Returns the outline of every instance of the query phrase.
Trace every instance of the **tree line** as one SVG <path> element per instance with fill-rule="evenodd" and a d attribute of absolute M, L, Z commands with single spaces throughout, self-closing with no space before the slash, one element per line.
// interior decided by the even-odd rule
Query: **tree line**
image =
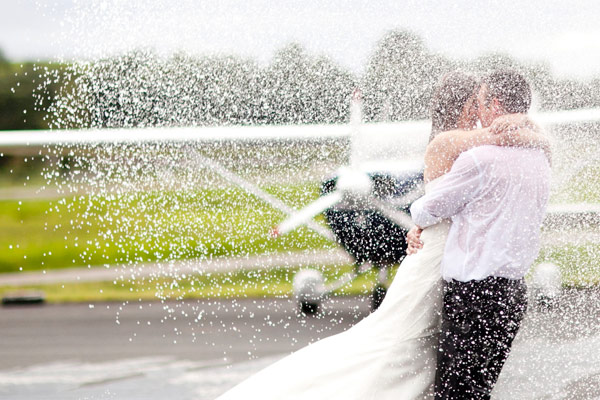
<path fill-rule="evenodd" d="M 600 106 L 600 78 L 583 81 L 555 78 L 544 64 L 524 64 L 505 55 L 487 55 L 474 60 L 453 60 L 430 51 L 419 36 L 407 31 L 397 30 L 387 33 L 377 44 L 362 76 L 356 76 L 327 57 L 312 55 L 299 44 L 290 44 L 277 51 L 269 64 L 263 67 L 254 61 L 233 56 L 194 56 L 178 54 L 165 58 L 151 52 L 138 51 L 94 61 L 69 64 L 29 63 L 19 64 L 9 63 L 0 53 L 0 129 L 41 129 L 50 128 L 180 126 L 327 123 L 348 122 L 350 99 L 355 88 L 361 88 L 364 102 L 364 117 L 366 121 L 393 121 L 428 118 L 433 88 L 443 74 L 457 68 L 479 74 L 498 68 L 515 68 L 526 75 L 538 97 L 538 105 L 543 110 L 569 109 Z"/>

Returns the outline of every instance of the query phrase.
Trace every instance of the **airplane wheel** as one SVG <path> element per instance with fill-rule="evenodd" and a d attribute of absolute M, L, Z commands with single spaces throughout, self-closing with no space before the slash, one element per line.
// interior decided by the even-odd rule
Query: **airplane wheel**
<path fill-rule="evenodd" d="M 304 301 L 300 302 L 300 310 L 302 314 L 311 316 L 316 315 L 319 310 L 319 304 L 314 302 L 311 302 Z"/>
<path fill-rule="evenodd" d="M 387 290 L 383 285 L 379 284 L 374 288 L 372 295 L 372 309 L 373 311 L 377 309 L 381 304 L 387 292 Z"/>
<path fill-rule="evenodd" d="M 539 311 L 544 312 L 549 312 L 556 308 L 557 304 L 557 302 L 555 298 L 551 296 L 541 294 L 537 296 L 537 307 Z"/>

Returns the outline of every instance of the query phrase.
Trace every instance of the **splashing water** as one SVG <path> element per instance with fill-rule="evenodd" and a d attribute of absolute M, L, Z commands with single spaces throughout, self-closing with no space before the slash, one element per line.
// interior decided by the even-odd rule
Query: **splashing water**
<path fill-rule="evenodd" d="M 355 86 L 365 88 L 365 120 L 373 122 L 427 118 L 431 89 L 441 74 L 459 66 L 480 71 L 509 64 L 524 69 L 541 95 L 540 107 L 545 110 L 597 105 L 599 94 L 593 85 L 584 100 L 562 99 L 550 90 L 539 91 L 553 82 L 547 70 L 500 57 L 458 62 L 433 54 L 415 34 L 392 32 L 381 40 L 363 76 L 355 76 L 326 57 L 313 55 L 294 43 L 277 52 L 268 65 L 236 55 L 163 54 L 164 43 L 180 40 L 169 31 L 169 7 L 163 2 L 154 2 L 140 14 L 137 2 L 109 1 L 80 2 L 65 15 L 65 36 L 83 35 L 85 58 L 39 71 L 38 106 L 46 106 L 48 85 L 60 83 L 62 88 L 48 109 L 53 129 L 90 128 L 97 129 L 162 127 L 166 136 L 170 128 L 224 125 L 345 124 L 350 120 L 350 99 Z M 308 142 L 279 143 L 241 142 L 162 142 L 158 143 L 51 146 L 43 151 L 46 163 L 43 174 L 47 187 L 57 187 L 63 197 L 49 212 L 69 217 L 63 226 L 55 227 L 67 245 L 78 247 L 78 259 L 73 260 L 74 265 L 94 266 L 101 265 L 122 271 L 114 286 L 128 287 L 132 294 L 116 314 L 117 323 L 122 310 L 137 305 L 139 299 L 157 298 L 163 303 L 165 319 L 186 318 L 193 322 L 204 312 L 199 306 L 184 312 L 182 305 L 189 296 L 211 297 L 240 295 L 239 289 L 218 287 L 240 279 L 236 272 L 218 279 L 192 267 L 199 260 L 223 256 L 248 256 L 294 250 L 330 249 L 332 245 L 305 229 L 275 243 L 267 238 L 269 229 L 284 216 L 254 196 L 230 184 L 204 160 L 211 159 L 295 207 L 301 207 L 318 196 L 319 184 L 326 174 L 349 160 L 352 144 L 345 140 L 317 140 Z M 600 157 L 598 123 L 561 126 L 551 132 L 555 139 L 553 203 L 600 203 Z M 555 247 L 542 252 L 541 259 L 560 260 L 563 273 L 574 286 L 600 282 L 597 264 L 600 254 L 599 244 L 583 242 L 576 246 Z M 554 354 L 551 339 L 534 342 L 541 354 L 553 354 L 552 366 L 583 345 L 597 351 L 596 339 L 565 343 Z M 268 273 L 257 272 L 242 276 L 245 291 L 270 284 Z M 91 47 L 96 35 L 110 35 L 116 45 L 108 49 Z M 148 31 L 140 21 L 164 14 L 162 25 Z M 129 36 L 105 28 L 107 24 L 125 26 L 133 21 Z M 158 270 L 148 277 L 140 273 L 146 263 L 157 263 Z M 387 145 L 389 149 L 404 149 L 401 136 Z M 532 386 L 529 381 L 511 391 L 501 384 L 511 395 Z M 156 43 L 153 49 L 137 48 L 143 35 L 146 43 Z M 198 377 L 190 372 L 179 379 L 197 382 Z M 534 357 L 523 348 L 517 348 L 525 359 Z M 286 289 L 275 289 L 274 295 L 287 295 Z M 563 387 L 552 387 L 559 399 Z M 361 143 L 374 143 L 373 138 L 361 138 Z M 176 262 L 185 260 L 193 271 Z M 551 371 L 543 383 L 551 385 Z M 513 376 L 505 378 L 514 383 L 521 378 Z M 563 233 L 559 227 L 547 235 Z M 580 316 L 582 309 L 567 310 Z M 522 368 L 516 361 L 510 368 Z M 365 146 L 366 152 L 379 150 Z M 190 27 L 195 16 L 189 15 Z"/>

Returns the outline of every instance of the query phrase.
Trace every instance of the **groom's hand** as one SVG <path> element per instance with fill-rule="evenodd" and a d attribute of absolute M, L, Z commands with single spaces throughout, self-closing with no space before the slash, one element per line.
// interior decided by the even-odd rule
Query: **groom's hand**
<path fill-rule="evenodd" d="M 416 225 L 407 233 L 406 239 L 407 237 L 407 255 L 411 255 L 416 253 L 423 247 L 423 243 L 420 238 L 423 229 Z"/>

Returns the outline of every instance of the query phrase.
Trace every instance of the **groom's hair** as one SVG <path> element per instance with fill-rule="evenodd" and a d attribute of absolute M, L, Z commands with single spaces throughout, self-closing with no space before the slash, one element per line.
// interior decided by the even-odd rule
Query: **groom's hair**
<path fill-rule="evenodd" d="M 483 77 L 482 83 L 486 85 L 488 89 L 488 98 L 496 98 L 505 110 L 509 113 L 527 113 L 531 104 L 532 95 L 530 86 L 522 74 L 514 70 L 497 70 Z"/>

